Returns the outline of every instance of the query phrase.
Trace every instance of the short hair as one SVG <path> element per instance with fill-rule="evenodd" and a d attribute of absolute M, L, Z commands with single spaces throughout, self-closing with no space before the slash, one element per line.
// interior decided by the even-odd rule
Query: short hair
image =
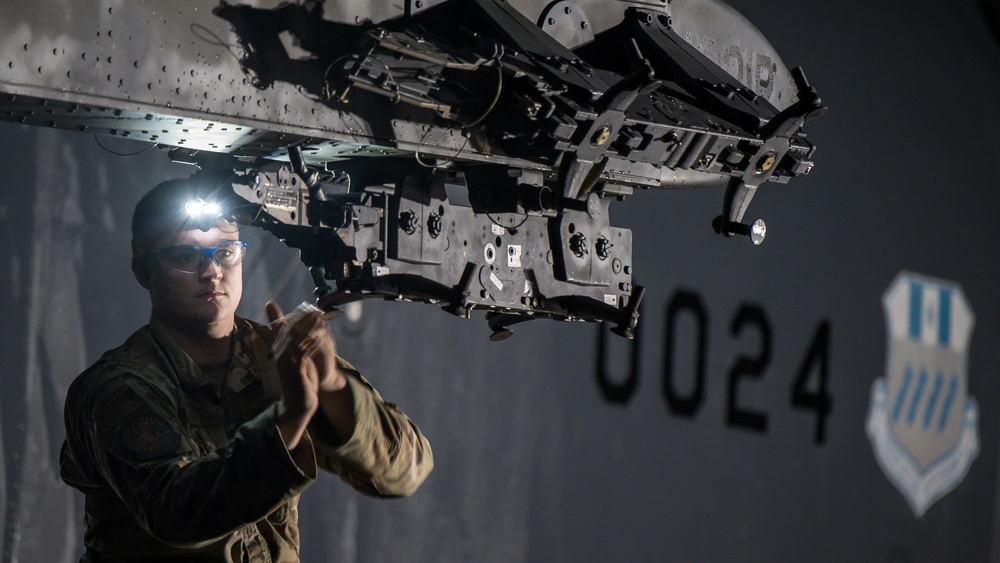
<path fill-rule="evenodd" d="M 219 190 L 212 182 L 206 182 L 196 174 L 188 178 L 167 180 L 156 185 L 141 198 L 135 207 L 131 224 L 133 255 L 139 255 L 149 240 L 155 236 L 179 230 L 199 228 L 199 224 L 185 211 L 185 205 L 194 199 L 212 200 Z"/>

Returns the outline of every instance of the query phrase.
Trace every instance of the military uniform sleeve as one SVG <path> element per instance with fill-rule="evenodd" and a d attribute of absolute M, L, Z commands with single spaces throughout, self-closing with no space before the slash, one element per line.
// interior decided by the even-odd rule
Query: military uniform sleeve
<path fill-rule="evenodd" d="M 354 398 L 355 429 L 353 435 L 344 443 L 338 445 L 315 419 L 310 426 L 319 467 L 338 475 L 355 489 L 370 496 L 385 497 L 409 496 L 418 488 L 433 468 L 433 457 L 429 443 L 413 422 L 393 404 L 385 402 L 379 394 L 352 365 L 338 357 L 338 367 L 345 375 Z"/>
<path fill-rule="evenodd" d="M 315 479 L 315 459 L 312 445 L 308 440 L 291 452 L 287 451 L 276 428 L 276 411 L 273 406 L 240 427 L 232 440 L 223 447 L 210 451 L 193 436 L 188 436 L 175 399 L 154 384 L 127 371 L 107 370 L 80 389 L 71 389 L 67 404 L 67 449 L 70 456 L 87 458 L 99 478 L 109 485 L 145 530 L 165 543 L 180 546 L 199 546 L 229 534 L 243 526 L 261 519 L 300 492 Z"/>

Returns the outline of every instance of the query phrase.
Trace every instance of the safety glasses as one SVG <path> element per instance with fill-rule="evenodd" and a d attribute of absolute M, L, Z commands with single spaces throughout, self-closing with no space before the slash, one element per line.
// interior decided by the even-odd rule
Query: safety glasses
<path fill-rule="evenodd" d="M 238 241 L 228 241 L 213 247 L 204 247 L 189 245 L 176 246 L 159 249 L 145 253 L 144 256 L 155 256 L 162 267 L 186 273 L 198 273 L 211 260 L 222 270 L 228 270 L 240 264 L 245 257 L 247 242 Z"/>

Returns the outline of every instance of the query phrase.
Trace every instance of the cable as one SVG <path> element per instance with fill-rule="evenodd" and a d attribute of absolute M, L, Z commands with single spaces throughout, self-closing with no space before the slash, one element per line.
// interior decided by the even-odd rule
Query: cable
<path fill-rule="evenodd" d="M 444 166 L 438 166 L 427 164 L 420 159 L 420 149 L 423 145 L 427 137 L 433 129 L 433 126 L 428 126 L 427 130 L 422 137 L 415 152 L 415 158 L 419 165 L 426 168 L 435 169 L 443 167 Z M 465 136 L 465 140 L 462 146 L 455 155 L 450 157 L 452 159 L 444 162 L 448 163 L 452 162 L 460 156 L 467 146 L 469 140 L 469 136 Z"/>
<path fill-rule="evenodd" d="M 257 211 L 253 218 L 247 223 L 247 227 L 253 226 L 265 211 L 266 203 L 262 203 L 257 207 Z M 271 188 L 271 186 L 269 182 L 261 198 L 262 202 L 266 202 Z M 252 206 L 254 204 L 247 204 Z"/>
<path fill-rule="evenodd" d="M 190 25 L 191 32 L 199 39 L 211 45 L 223 47 L 235 58 L 238 63 L 242 66 L 242 61 L 238 55 L 232 49 L 233 45 L 225 42 L 221 38 L 202 24 L 194 23 Z M 213 41 L 202 36 L 197 33 L 198 30 L 202 30 L 210 38 L 215 40 Z"/>
<path fill-rule="evenodd" d="M 346 54 L 334 59 L 326 69 L 323 76 L 323 87 L 322 92 L 326 98 L 325 101 L 329 101 L 333 96 L 333 92 L 330 91 L 328 78 L 330 70 L 339 62 L 350 57 L 356 56 L 353 54 Z"/>
<path fill-rule="evenodd" d="M 471 123 L 465 124 L 461 127 L 464 129 L 472 128 L 484 120 L 494 109 L 501 95 L 503 80 L 502 75 L 503 77 L 499 56 L 496 60 L 497 64 L 497 89 L 494 97 L 485 113 Z"/>
<path fill-rule="evenodd" d="M 467 124 L 462 125 L 462 129 L 469 129 L 477 125 L 489 116 L 495 107 L 501 95 L 503 83 L 501 61 L 504 53 L 502 48 L 498 48 L 495 54 L 496 69 L 498 74 L 497 81 L 497 89 L 493 99 L 484 113 L 478 118 Z M 415 157 L 419 165 L 426 168 L 437 168 L 439 167 L 425 164 L 420 157 L 420 149 L 433 127 L 429 127 L 419 142 L 415 153 Z M 465 140 L 462 146 L 455 155 L 451 157 L 451 162 L 458 158 L 464 151 L 468 144 L 470 136 L 466 131 Z"/>
<path fill-rule="evenodd" d="M 468 123 L 462 126 L 463 129 L 468 129 L 480 124 L 496 107 L 498 101 L 500 101 L 500 94 L 503 90 L 503 67 L 500 62 L 504 54 L 503 46 L 499 45 L 494 45 L 494 50 L 493 59 L 497 65 L 497 93 L 493 95 L 493 100 L 488 108 L 486 108 L 486 112 L 477 119 L 473 120 L 472 123 Z"/>
<path fill-rule="evenodd" d="M 243 60 L 233 49 L 233 44 L 227 43 L 211 30 L 201 24 L 194 23 L 189 26 L 192 34 L 199 39 L 211 45 L 219 46 L 225 48 L 234 58 L 246 76 L 248 76 L 254 85 L 260 85 L 260 77 L 254 70 L 245 65 Z M 246 50 L 252 53 L 252 45 Z M 199 32 L 203 33 L 209 37 L 207 38 L 199 34 Z"/>
<path fill-rule="evenodd" d="M 97 144 L 104 150 L 114 155 L 119 156 L 126 157 L 135 156 L 143 153 L 149 150 L 158 146 L 158 143 L 153 143 L 145 148 L 141 150 L 135 152 L 129 153 L 123 153 L 112 150 L 105 146 L 100 140 L 99 136 L 95 134 L 94 137 Z"/>
<path fill-rule="evenodd" d="M 523 218 L 521 222 L 516 225 L 510 226 L 502 225 L 499 221 L 494 218 L 492 213 L 488 213 L 487 215 L 492 223 L 500 227 L 509 231 L 515 231 L 523 225 L 525 224 L 529 217 L 529 214 L 525 213 Z M 504 214 L 498 213 L 496 214 L 498 217 Z M 512 215 L 516 215 L 519 213 L 509 213 Z"/>

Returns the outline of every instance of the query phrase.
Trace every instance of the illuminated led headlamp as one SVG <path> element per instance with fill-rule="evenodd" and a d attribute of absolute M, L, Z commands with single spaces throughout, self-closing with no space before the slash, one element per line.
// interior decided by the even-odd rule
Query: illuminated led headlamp
<path fill-rule="evenodd" d="M 222 216 L 222 208 L 217 202 L 209 202 L 199 198 L 188 201 L 183 208 L 187 214 L 191 219 L 201 230 L 206 232 L 217 225 Z"/>

